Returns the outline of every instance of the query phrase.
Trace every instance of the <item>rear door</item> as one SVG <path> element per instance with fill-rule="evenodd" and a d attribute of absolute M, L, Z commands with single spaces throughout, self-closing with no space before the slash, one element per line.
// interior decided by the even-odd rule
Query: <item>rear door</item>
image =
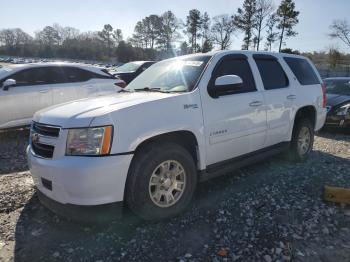
<path fill-rule="evenodd" d="M 89 90 L 88 96 L 99 96 L 104 95 L 113 94 L 120 90 L 120 87 L 116 85 L 116 83 L 121 81 L 115 77 L 106 70 L 104 69 L 100 69 L 100 71 L 94 72 L 87 70 L 86 71 L 89 75 L 90 80 L 88 81 L 89 85 L 91 85 L 95 88 Z"/>
<path fill-rule="evenodd" d="M 262 148 L 263 146 L 266 134 L 266 115 L 263 94 L 257 87 L 251 68 L 250 63 L 247 56 L 239 54 L 223 56 L 211 73 L 209 85 L 215 82 L 215 78 L 225 75 L 236 75 L 242 78 L 243 84 L 241 88 L 229 94 L 214 98 L 209 95 L 207 88 L 203 87 L 200 88 L 202 103 L 206 142 L 207 165 L 213 164 L 239 156 Z"/>
<path fill-rule="evenodd" d="M 262 54 L 252 55 L 256 63 L 262 81 L 263 87 L 265 90 L 264 94 L 266 106 L 267 120 L 267 134 L 265 146 L 270 146 L 287 140 L 293 119 L 294 111 L 294 102 L 296 98 L 296 91 L 290 80 L 285 72 L 286 70 L 275 56 Z"/>
<path fill-rule="evenodd" d="M 78 99 L 88 97 L 88 89 L 94 89 L 94 86 L 88 84 L 88 80 L 90 79 L 88 75 L 83 71 L 78 68 L 74 67 L 66 66 L 62 66 L 61 69 L 64 75 L 65 83 L 62 85 L 58 85 L 54 90 L 54 104 L 71 101 Z"/>
<path fill-rule="evenodd" d="M 24 69 L 9 76 L 5 79 L 12 79 L 16 80 L 16 86 L 10 88 L 6 91 L 2 89 L 0 91 L 0 102 L 2 110 L 7 113 L 3 114 L 2 115 L 0 126 L 5 125 L 13 126 L 29 124 L 35 112 L 39 110 L 52 105 L 52 91 L 48 77 L 49 73 L 47 67 L 40 67 L 36 68 Z"/>
<path fill-rule="evenodd" d="M 48 69 L 50 73 L 50 80 L 52 89 L 53 99 L 53 104 L 58 104 L 73 100 L 78 98 L 75 86 L 68 82 L 64 69 L 62 66 L 53 66 L 48 68 Z"/>

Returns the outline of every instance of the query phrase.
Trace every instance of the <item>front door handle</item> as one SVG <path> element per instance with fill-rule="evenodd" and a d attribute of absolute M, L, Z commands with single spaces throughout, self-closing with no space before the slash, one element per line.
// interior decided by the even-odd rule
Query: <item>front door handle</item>
<path fill-rule="evenodd" d="M 39 91 L 41 93 L 46 93 L 50 91 L 48 89 L 44 89 Z"/>
<path fill-rule="evenodd" d="M 260 101 L 254 101 L 250 103 L 249 106 L 253 107 L 257 107 L 262 105 L 263 103 Z"/>
<path fill-rule="evenodd" d="M 296 95 L 288 95 L 287 98 L 288 100 L 292 100 L 296 99 Z"/>

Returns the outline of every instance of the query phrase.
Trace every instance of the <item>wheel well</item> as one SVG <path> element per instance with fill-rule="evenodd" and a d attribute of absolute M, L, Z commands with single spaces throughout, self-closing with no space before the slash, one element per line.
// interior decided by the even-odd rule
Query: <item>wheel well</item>
<path fill-rule="evenodd" d="M 144 147 L 154 143 L 162 143 L 169 142 L 178 144 L 182 146 L 190 153 L 194 160 L 197 167 L 198 159 L 197 154 L 198 142 L 195 136 L 192 132 L 188 131 L 174 131 L 176 132 L 171 132 L 163 134 L 158 135 L 147 139 L 137 146 L 136 150 L 135 151 L 135 155 L 139 151 L 143 149 Z"/>
<path fill-rule="evenodd" d="M 295 123 L 299 120 L 305 118 L 310 119 L 313 125 L 314 126 L 315 126 L 316 120 L 316 111 L 314 107 L 312 106 L 306 106 L 301 108 L 297 111 L 294 122 Z"/>

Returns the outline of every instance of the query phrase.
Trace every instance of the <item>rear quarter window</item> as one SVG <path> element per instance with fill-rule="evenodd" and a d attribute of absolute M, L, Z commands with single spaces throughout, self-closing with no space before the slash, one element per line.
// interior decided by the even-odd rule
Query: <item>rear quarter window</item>
<path fill-rule="evenodd" d="M 294 74 L 301 85 L 311 85 L 320 84 L 320 82 L 314 70 L 310 64 L 306 59 L 300 58 L 284 57 L 284 59 L 287 64 Z"/>

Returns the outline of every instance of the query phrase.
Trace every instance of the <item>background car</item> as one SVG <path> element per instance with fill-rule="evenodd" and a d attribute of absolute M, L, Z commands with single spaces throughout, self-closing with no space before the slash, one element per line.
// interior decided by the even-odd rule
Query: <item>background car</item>
<path fill-rule="evenodd" d="M 78 99 L 94 96 L 105 95 L 115 93 L 126 85 L 124 81 L 112 75 L 105 69 L 86 65 L 67 63 L 37 63 L 33 64 L 16 65 L 0 68 L 0 129 L 30 125 L 34 113 L 39 110 L 50 106 Z"/>
<path fill-rule="evenodd" d="M 133 61 L 135 62 L 130 62 L 123 65 L 119 67 L 117 67 L 115 71 L 111 71 L 112 74 L 120 78 L 126 82 L 128 84 L 135 78 L 145 70 L 156 62 L 154 61 Z"/>
<path fill-rule="evenodd" d="M 345 129 L 350 131 L 350 77 L 336 77 L 334 78 L 328 78 L 324 79 L 326 87 L 327 101 L 327 117 L 325 127 L 337 127 Z"/>

